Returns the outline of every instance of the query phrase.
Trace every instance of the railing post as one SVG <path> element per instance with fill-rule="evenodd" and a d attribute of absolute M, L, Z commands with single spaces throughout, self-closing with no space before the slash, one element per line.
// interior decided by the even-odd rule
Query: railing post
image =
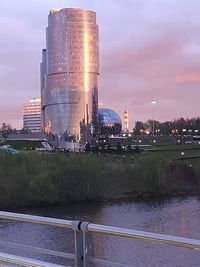
<path fill-rule="evenodd" d="M 91 234 L 87 232 L 87 227 L 89 223 L 87 222 L 74 221 L 72 224 L 72 227 L 74 231 L 75 243 L 75 267 L 94 267 L 94 263 L 91 262 L 91 258 L 93 255 L 92 245 L 91 238 Z"/>
<path fill-rule="evenodd" d="M 88 232 L 87 227 L 89 223 L 90 222 L 82 222 L 81 227 L 81 229 L 83 233 L 83 262 L 84 262 L 83 266 L 86 267 L 93 267 L 95 266 L 94 263 L 91 262 L 91 257 L 92 259 L 93 253 L 92 240 L 91 233 Z"/>
<path fill-rule="evenodd" d="M 84 263 L 83 258 L 84 260 L 83 249 L 83 232 L 82 232 L 80 227 L 81 223 L 80 221 L 73 221 L 72 223 L 72 227 L 74 231 L 75 247 L 75 267 L 84 267 Z"/>

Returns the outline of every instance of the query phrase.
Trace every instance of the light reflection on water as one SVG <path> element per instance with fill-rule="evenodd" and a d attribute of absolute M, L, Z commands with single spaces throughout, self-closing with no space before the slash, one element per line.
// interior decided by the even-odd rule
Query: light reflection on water
<path fill-rule="evenodd" d="M 55 208 L 39 210 L 20 210 L 19 212 L 73 220 L 89 221 L 95 223 L 140 230 L 200 239 L 200 199 L 193 197 L 187 198 L 176 198 L 151 201 L 134 201 L 112 202 L 100 204 L 101 203 L 92 203 L 76 204 L 60 208 Z M 93 237 L 95 256 L 111 259 L 135 266 L 143 267 L 147 266 L 151 267 L 156 266 L 185 267 L 192 266 L 200 266 L 200 252 L 191 250 L 164 245 L 154 244 L 150 242 L 135 240 L 127 240 L 127 239 L 95 234 Z M 15 242 L 19 242 L 23 244 L 56 250 L 73 252 L 73 235 L 72 231 L 58 228 L 24 223 L 10 222 L 4 220 L 0 222 L 0 240 Z M 24 256 L 35 257 L 39 256 L 39 259 L 50 260 L 56 262 L 57 259 L 47 256 L 34 254 L 33 252 L 26 253 L 24 251 L 20 254 Z M 11 253 L 21 253 L 16 249 L 9 251 L 5 246 L 0 246 L 0 251 L 8 251 Z M 61 264 L 65 262 L 58 259 Z"/>

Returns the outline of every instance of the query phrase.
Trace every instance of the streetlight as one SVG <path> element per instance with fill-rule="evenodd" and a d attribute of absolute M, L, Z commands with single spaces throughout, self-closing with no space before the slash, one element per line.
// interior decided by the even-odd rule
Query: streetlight
<path fill-rule="evenodd" d="M 155 134 L 155 123 L 154 116 L 154 112 L 156 101 L 153 101 L 151 102 L 153 106 L 153 124 L 152 122 L 153 126 L 152 129 L 153 127 L 153 137 Z"/>

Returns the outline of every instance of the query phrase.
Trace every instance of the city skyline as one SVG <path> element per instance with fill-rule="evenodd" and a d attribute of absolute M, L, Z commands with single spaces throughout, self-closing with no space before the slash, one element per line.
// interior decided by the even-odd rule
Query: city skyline
<path fill-rule="evenodd" d="M 1 89 L 0 122 L 6 122 L 17 128 L 22 127 L 21 107 L 24 102 L 40 94 L 40 85 L 39 64 L 41 60 L 41 50 L 45 45 L 44 29 L 47 24 L 47 14 L 52 7 L 64 8 L 71 7 L 78 7 L 92 10 L 97 13 L 97 22 L 100 27 L 100 72 L 99 99 L 104 102 L 104 107 L 112 108 L 119 113 L 122 119 L 124 110 L 129 110 L 130 129 L 132 128 L 135 120 L 146 120 L 152 117 L 152 101 L 156 100 L 155 113 L 155 119 L 162 121 L 182 117 L 193 117 L 199 115 L 198 100 L 200 96 L 200 58 L 200 21 L 198 15 L 200 4 L 195 0 L 191 5 L 190 1 L 182 0 L 175 1 L 170 0 L 166 2 L 159 0 L 146 1 L 142 0 L 133 1 L 125 0 L 119 0 L 111 1 L 105 5 L 104 1 L 84 1 L 42 1 L 15 1 L 8 0 L 1 3 L 2 7 L 0 11 L 0 29 L 2 49 L 0 53 L 1 81 Z"/>

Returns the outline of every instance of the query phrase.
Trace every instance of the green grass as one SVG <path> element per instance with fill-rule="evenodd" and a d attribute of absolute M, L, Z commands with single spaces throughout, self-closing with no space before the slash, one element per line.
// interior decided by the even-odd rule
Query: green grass
<path fill-rule="evenodd" d="M 178 144 L 174 145 L 170 144 L 168 145 L 158 146 L 154 146 L 151 148 L 147 150 L 151 151 L 155 151 L 159 150 L 157 151 L 172 150 L 183 150 L 181 149 L 189 150 L 198 149 L 196 150 L 200 149 L 200 145 L 198 144 Z"/>
<path fill-rule="evenodd" d="M 161 159 L 167 158 L 165 159 L 177 159 L 181 157 L 183 157 L 181 154 L 183 151 L 184 153 L 184 157 L 186 157 L 200 156 L 200 146 L 198 145 L 169 145 L 171 146 L 155 147 L 154 147 L 143 152 L 143 156 L 146 158 Z"/>
<path fill-rule="evenodd" d="M 18 140 L 14 141 L 16 140 L 8 140 L 6 141 L 1 143 L 1 147 L 3 145 L 9 145 L 13 148 L 17 150 L 35 150 L 35 148 L 40 148 L 42 147 L 41 142 L 42 141 L 32 141 Z"/>

